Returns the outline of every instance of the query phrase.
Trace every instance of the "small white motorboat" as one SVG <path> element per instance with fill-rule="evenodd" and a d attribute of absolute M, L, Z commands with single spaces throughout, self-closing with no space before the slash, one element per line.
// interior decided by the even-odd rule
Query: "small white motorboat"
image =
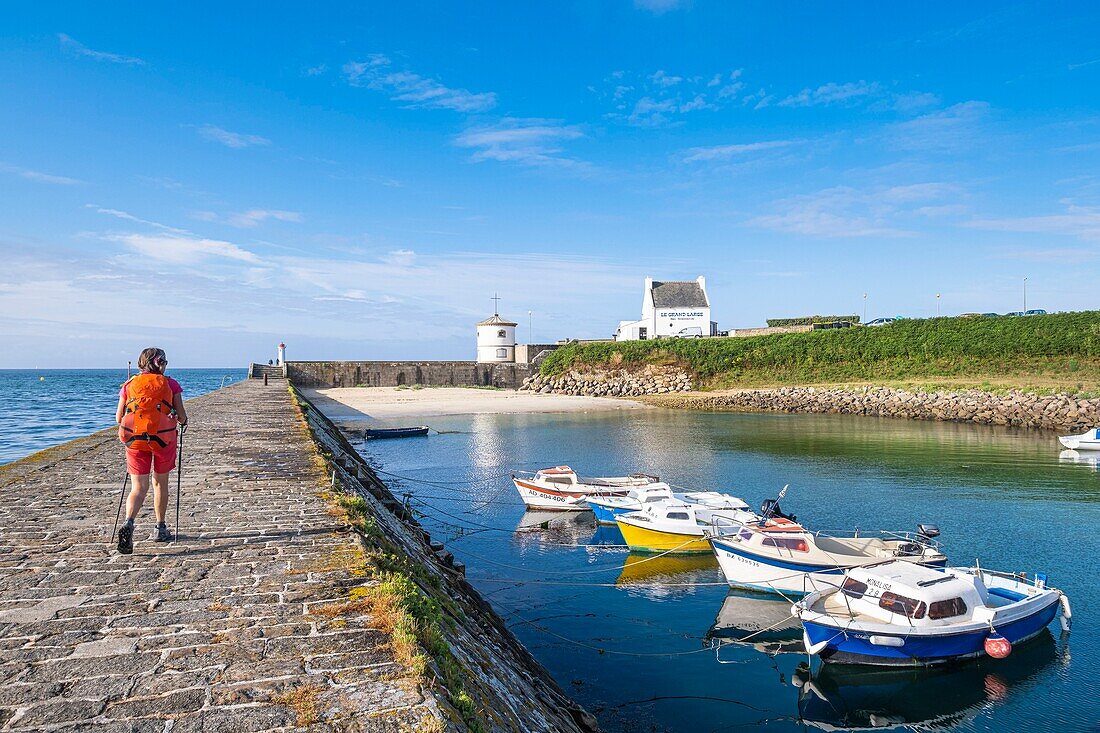
<path fill-rule="evenodd" d="M 1058 438 L 1059 442 L 1066 448 L 1072 450 L 1095 450 L 1100 451 L 1100 428 L 1095 428 L 1078 435 L 1062 436 Z"/>
<path fill-rule="evenodd" d="M 638 510 L 646 503 L 675 498 L 674 492 L 668 484 L 660 482 L 629 489 L 625 495 L 601 496 L 593 496 L 586 499 L 585 503 L 594 513 L 597 521 L 601 524 L 614 525 L 616 521 L 616 516 Z"/>
<path fill-rule="evenodd" d="M 1002 659 L 1010 654 L 1013 646 L 1040 634 L 1054 618 L 1061 605 L 1064 628 L 1068 629 L 1071 615 L 1068 598 L 1059 590 L 1046 587 L 1044 575 L 1037 575 L 1033 580 L 1007 573 L 993 572 L 979 568 L 931 568 L 909 562 L 889 561 L 876 566 L 849 569 L 839 587 L 813 592 L 791 607 L 802 624 L 806 651 L 828 662 L 890 666 L 929 666 L 986 655 Z"/>
<path fill-rule="evenodd" d="M 580 477 L 574 470 L 567 466 L 558 466 L 540 470 L 532 475 L 523 472 L 523 476 L 512 475 L 512 481 L 528 509 L 563 511 L 583 511 L 589 508 L 585 500 L 591 497 L 624 495 L 632 488 L 659 483 L 659 477 L 642 474 L 633 474 L 629 476 L 589 478 Z"/>
<path fill-rule="evenodd" d="M 875 564 L 891 559 L 900 559 L 913 563 L 944 566 L 948 560 L 933 539 L 940 531 L 932 525 L 918 525 L 918 532 L 833 533 L 822 531 L 811 532 L 790 518 L 780 515 L 743 523 L 727 523 L 710 531 L 709 541 L 725 577 L 731 586 L 773 593 L 802 595 L 820 589 L 836 588 L 844 572 L 852 568 Z M 774 507 L 771 512 L 765 511 L 765 515 L 776 514 Z"/>
<path fill-rule="evenodd" d="M 633 552 L 682 553 L 710 552 L 710 547 L 704 533 L 711 528 L 756 521 L 760 519 L 742 499 L 717 492 L 685 492 L 681 498 L 664 499 L 644 504 L 640 510 L 616 516 L 616 521 L 625 542 Z"/>

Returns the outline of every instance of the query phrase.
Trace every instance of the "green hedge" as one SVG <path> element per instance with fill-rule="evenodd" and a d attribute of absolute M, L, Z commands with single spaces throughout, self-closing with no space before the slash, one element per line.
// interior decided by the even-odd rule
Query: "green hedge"
<path fill-rule="evenodd" d="M 768 327 L 778 327 L 793 326 L 810 325 L 818 323 L 830 323 L 840 321 L 847 321 L 853 323 L 859 323 L 860 319 L 859 315 L 829 316 L 823 316 L 816 315 L 796 318 L 765 319 Z"/>
<path fill-rule="evenodd" d="M 680 363 L 705 382 L 735 382 L 739 379 L 793 383 L 867 379 L 1010 374 L 1026 372 L 1041 363 L 1048 368 L 1053 357 L 1069 372 L 1081 367 L 1079 361 L 1100 358 L 1100 310 L 1039 316 L 972 319 L 942 318 L 905 320 L 874 328 L 863 327 L 748 337 L 656 340 L 570 344 L 550 354 L 541 367 L 542 374 L 555 374 L 580 365 Z"/>

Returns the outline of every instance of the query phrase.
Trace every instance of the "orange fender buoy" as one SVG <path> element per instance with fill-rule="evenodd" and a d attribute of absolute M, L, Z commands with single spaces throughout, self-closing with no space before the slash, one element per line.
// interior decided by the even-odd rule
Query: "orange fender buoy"
<path fill-rule="evenodd" d="M 995 659 L 1003 659 L 1009 656 L 1012 650 L 1012 644 L 1005 638 L 998 633 L 994 631 L 984 640 L 984 651 L 991 657 Z"/>

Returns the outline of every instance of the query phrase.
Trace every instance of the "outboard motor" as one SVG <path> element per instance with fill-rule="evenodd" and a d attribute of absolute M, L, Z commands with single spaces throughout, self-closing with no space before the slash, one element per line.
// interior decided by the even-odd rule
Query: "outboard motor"
<path fill-rule="evenodd" d="M 796 515 L 788 515 L 783 512 L 777 499 L 765 499 L 760 508 L 760 514 L 765 518 L 776 517 L 786 519 L 792 522 L 797 522 Z"/>
<path fill-rule="evenodd" d="M 918 526 L 918 533 L 922 539 L 930 541 L 934 538 L 940 536 L 940 531 L 937 526 L 929 524 L 920 523 Z"/>

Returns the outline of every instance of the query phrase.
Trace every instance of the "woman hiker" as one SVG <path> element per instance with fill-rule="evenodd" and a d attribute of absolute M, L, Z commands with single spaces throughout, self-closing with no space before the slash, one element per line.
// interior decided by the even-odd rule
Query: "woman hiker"
<path fill-rule="evenodd" d="M 170 542 L 172 536 L 165 523 L 169 494 L 169 474 L 176 466 L 177 426 L 186 426 L 187 418 L 182 397 L 182 388 L 177 381 L 164 375 L 168 362 L 164 350 L 150 346 L 141 352 L 138 362 L 140 372 L 122 385 L 115 417 L 119 425 L 119 439 L 126 445 L 127 469 L 132 481 L 132 489 L 128 498 L 126 523 L 118 530 L 117 545 L 119 553 L 130 554 L 133 550 L 134 521 L 143 504 L 149 489 L 149 475 L 152 470 L 154 490 L 154 508 L 157 524 L 151 538 L 156 542 Z"/>

